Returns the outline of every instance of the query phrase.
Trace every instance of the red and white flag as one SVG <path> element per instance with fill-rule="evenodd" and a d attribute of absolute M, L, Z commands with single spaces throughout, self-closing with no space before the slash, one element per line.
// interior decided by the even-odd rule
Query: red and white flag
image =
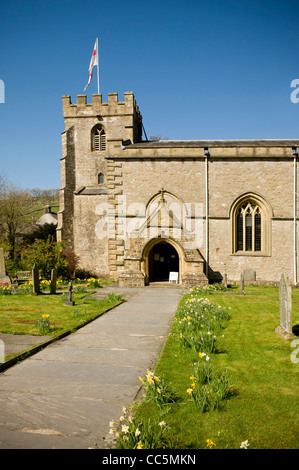
<path fill-rule="evenodd" d="M 93 70 L 94 66 L 98 66 L 98 53 L 97 40 L 96 40 L 90 63 L 89 70 L 89 79 L 87 84 L 85 88 L 84 87 L 84 91 L 86 90 L 90 83 L 93 75 Z"/>

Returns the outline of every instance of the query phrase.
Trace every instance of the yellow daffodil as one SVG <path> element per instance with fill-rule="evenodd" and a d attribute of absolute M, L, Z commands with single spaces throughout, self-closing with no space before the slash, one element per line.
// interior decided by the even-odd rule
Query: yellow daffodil
<path fill-rule="evenodd" d="M 216 445 L 213 441 L 212 439 L 208 439 L 206 440 L 207 444 L 207 446 L 210 450 L 213 446 L 217 446 Z"/>
<path fill-rule="evenodd" d="M 137 449 L 142 449 L 144 445 L 143 445 L 141 441 L 139 441 L 137 445 Z"/>

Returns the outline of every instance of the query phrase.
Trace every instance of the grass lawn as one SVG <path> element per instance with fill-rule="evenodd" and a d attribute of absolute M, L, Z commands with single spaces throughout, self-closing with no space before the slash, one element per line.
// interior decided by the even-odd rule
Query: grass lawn
<path fill-rule="evenodd" d="M 62 293 L 58 293 L 54 296 L 47 293 L 37 296 L 29 294 L 15 295 L 0 295 L 0 332 L 6 334 L 37 335 L 41 334 L 37 326 L 37 322 L 42 319 L 42 315 L 49 315 L 48 319 L 50 326 L 49 332 L 43 334 L 54 336 L 68 330 L 74 330 L 84 323 L 94 318 L 119 303 L 121 299 L 119 296 L 113 294 L 109 295 L 102 299 L 98 299 L 90 298 L 87 292 L 73 293 L 74 306 L 65 306 L 63 301 L 67 300 L 67 295 Z"/>
<path fill-rule="evenodd" d="M 136 412 L 136 416 L 141 422 L 150 416 L 153 422 L 164 421 L 172 428 L 166 432 L 171 447 L 179 449 L 199 449 L 207 447 L 207 439 L 211 439 L 215 445 L 214 449 L 239 448 L 242 441 L 248 440 L 250 449 L 299 449 L 299 362 L 295 363 L 291 361 L 291 354 L 294 350 L 290 341 L 286 341 L 274 331 L 279 324 L 279 289 L 274 287 L 245 286 L 245 296 L 241 295 L 239 287 L 235 287 L 226 292 L 206 293 L 200 295 L 229 310 L 230 319 L 224 322 L 223 327 L 216 351 L 208 354 L 213 368 L 222 372 L 229 377 L 233 393 L 223 401 L 219 409 L 210 410 L 203 413 L 197 408 L 186 392 L 190 385 L 190 378 L 194 362 L 198 360 L 198 352 L 191 348 L 184 348 L 177 332 L 175 321 L 155 370 L 155 375 L 162 377 L 175 391 L 178 400 L 170 406 L 160 408 L 152 401 L 142 401 Z M 299 325 L 299 289 L 293 289 L 293 325 Z"/>

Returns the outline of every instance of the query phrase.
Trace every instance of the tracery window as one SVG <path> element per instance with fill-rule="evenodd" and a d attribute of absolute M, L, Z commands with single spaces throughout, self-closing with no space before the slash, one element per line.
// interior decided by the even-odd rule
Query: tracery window
<path fill-rule="evenodd" d="M 254 203 L 248 201 L 238 207 L 236 214 L 236 251 L 251 252 L 260 252 L 262 249 L 262 212 L 260 207 Z"/>
<path fill-rule="evenodd" d="M 273 209 L 267 200 L 261 195 L 251 192 L 243 194 L 234 201 L 230 209 L 232 251 L 232 255 L 243 256 L 271 256 L 272 251 L 271 232 L 273 213 Z"/>

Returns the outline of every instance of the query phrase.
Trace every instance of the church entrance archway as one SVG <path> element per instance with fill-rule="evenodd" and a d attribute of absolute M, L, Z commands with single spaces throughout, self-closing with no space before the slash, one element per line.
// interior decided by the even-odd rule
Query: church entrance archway
<path fill-rule="evenodd" d="M 149 252 L 148 257 L 148 268 L 149 282 L 164 281 L 169 281 L 169 272 L 175 272 L 179 273 L 180 261 L 178 253 L 174 246 L 166 241 L 160 241 L 153 245 Z M 178 275 L 179 280 L 179 274 Z"/>

